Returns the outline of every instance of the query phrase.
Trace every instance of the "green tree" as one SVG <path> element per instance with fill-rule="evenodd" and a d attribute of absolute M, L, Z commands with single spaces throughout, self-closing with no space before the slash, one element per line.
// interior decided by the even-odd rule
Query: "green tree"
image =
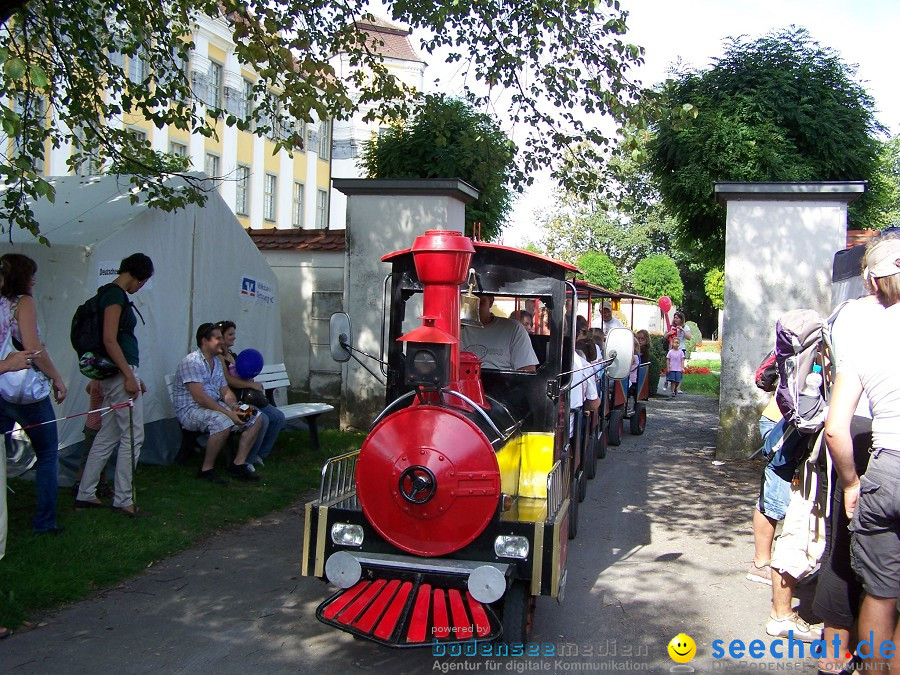
<path fill-rule="evenodd" d="M 872 208 L 873 216 L 869 221 L 873 229 L 882 229 L 894 225 L 900 225 L 900 136 L 888 140 L 881 145 L 878 156 L 878 168 L 870 180 L 867 191 L 875 196 Z"/>
<path fill-rule="evenodd" d="M 658 92 L 662 110 L 690 107 L 698 116 L 689 124 L 679 117 L 661 116 L 654 125 L 655 135 L 648 144 L 651 168 L 665 203 L 677 220 L 676 234 L 683 249 L 690 249 L 710 266 L 724 263 L 725 208 L 715 203 L 712 183 L 719 181 L 869 180 L 876 170 L 879 145 L 876 135 L 884 131 L 874 117 L 874 101 L 855 80 L 855 68 L 844 63 L 836 52 L 815 42 L 803 28 L 791 27 L 755 40 L 732 38 L 726 43 L 725 53 L 709 70 L 681 70 L 675 79 L 667 81 Z M 878 201 L 875 195 L 867 194 L 851 207 L 851 224 L 864 228 L 872 222 L 871 205 Z"/>
<path fill-rule="evenodd" d="M 677 305 L 681 304 L 684 293 L 684 288 L 678 268 L 674 260 L 666 255 L 652 255 L 639 262 L 632 273 L 632 286 L 636 293 L 652 298 L 667 296 Z"/>
<path fill-rule="evenodd" d="M 209 137 L 216 135 L 216 122 L 261 134 L 277 133 L 277 148 L 302 148 L 303 134 L 296 120 L 347 119 L 362 109 L 368 119 L 404 118 L 416 96 L 386 70 L 380 48 L 359 26 L 372 19 L 366 0 L 77 0 L 63 2 L 14 0 L 0 9 L 0 125 L 16 151 L 0 150 L 0 178 L 8 187 L 0 201 L 0 221 L 38 231 L 28 201 L 53 196 L 53 188 L 34 168 L 46 147 L 72 144 L 71 170 L 86 162 L 105 161 L 131 172 L 129 180 L 154 205 L 167 209 L 206 199 L 199 183 L 178 191 L 165 183 L 173 172 L 172 161 L 132 135 L 118 121 L 131 115 L 148 118 L 159 128 L 168 126 Z M 584 123 L 585 112 L 606 114 L 621 125 L 631 117 L 640 87 L 629 78 L 628 69 L 642 61 L 642 49 L 625 41 L 626 17 L 617 0 L 589 3 L 572 0 L 549 0 L 539 3 L 513 3 L 494 0 L 449 3 L 438 0 L 387 0 L 384 5 L 393 19 L 426 36 L 418 46 L 427 55 L 446 49 L 465 77 L 490 92 L 480 102 L 498 108 L 497 93 L 506 92 L 511 122 L 526 131 L 514 182 L 527 185 L 535 169 L 548 167 L 569 186 L 591 190 L 594 163 L 607 141 L 597 125 Z M 188 62 L 193 26 L 201 19 L 221 20 L 234 35 L 236 60 L 259 75 L 253 86 L 255 106 L 201 106 L 206 88 L 190 81 Z M 336 54 L 345 54 L 350 73 L 338 75 L 329 60 Z M 139 57 L 145 76 L 131 79 L 124 65 Z M 577 155 L 568 151 L 580 143 Z"/>
<path fill-rule="evenodd" d="M 704 278 L 704 286 L 706 294 L 715 309 L 720 310 L 724 308 L 724 285 L 725 277 L 723 268 L 719 267 L 711 269 L 707 272 Z"/>
<path fill-rule="evenodd" d="M 608 255 L 602 252 L 590 251 L 581 256 L 577 262 L 577 266 L 583 271 L 578 277 L 611 290 L 621 290 L 621 282 L 619 274 Z"/>
<path fill-rule="evenodd" d="M 393 126 L 385 133 L 365 143 L 360 156 L 360 165 L 371 178 L 461 178 L 479 190 L 479 199 L 466 206 L 466 230 L 471 236 L 474 223 L 481 223 L 481 239 L 492 240 L 497 237 L 510 211 L 515 161 L 515 146 L 492 118 L 475 110 L 470 102 L 438 95 L 426 95 L 409 119 Z"/>

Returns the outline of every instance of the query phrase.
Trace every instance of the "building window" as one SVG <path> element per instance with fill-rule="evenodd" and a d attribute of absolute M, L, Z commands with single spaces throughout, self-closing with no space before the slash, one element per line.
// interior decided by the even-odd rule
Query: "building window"
<path fill-rule="evenodd" d="M 181 157 L 186 157 L 188 153 L 188 148 L 186 144 L 178 142 L 173 141 L 169 143 L 169 153 L 176 156 Z"/>
<path fill-rule="evenodd" d="M 318 155 L 320 160 L 329 160 L 330 158 L 331 141 L 330 122 L 326 120 L 320 121 L 319 130 L 319 136 Z"/>
<path fill-rule="evenodd" d="M 292 226 L 296 228 L 303 228 L 304 192 L 304 185 L 299 182 L 294 182 L 292 220 Z"/>
<path fill-rule="evenodd" d="M 318 229 L 326 229 L 328 221 L 328 192 L 324 190 L 318 190 L 317 194 L 316 215 L 316 225 Z"/>
<path fill-rule="evenodd" d="M 222 107 L 223 79 L 223 65 L 211 60 L 208 75 L 208 86 L 207 107 L 218 109 Z"/>
<path fill-rule="evenodd" d="M 129 58 L 129 79 L 136 84 L 141 84 L 147 76 L 147 65 L 143 58 L 138 53 Z"/>
<path fill-rule="evenodd" d="M 205 163 L 205 171 L 208 177 L 213 178 L 220 177 L 220 159 L 218 155 L 211 153 L 207 153 Z"/>
<path fill-rule="evenodd" d="M 245 78 L 243 81 L 243 109 L 242 113 L 247 120 L 249 120 L 254 111 L 255 105 L 253 88 L 254 84 L 253 82 Z"/>
<path fill-rule="evenodd" d="M 25 126 L 33 125 L 37 119 L 37 126 L 46 127 L 46 104 L 43 98 L 35 96 L 16 96 L 14 106 L 15 110 Z M 41 154 L 33 157 L 32 169 L 39 174 L 43 173 L 45 165 L 42 143 Z M 24 149 L 24 137 L 20 135 L 14 138 L 15 155 L 21 154 Z"/>
<path fill-rule="evenodd" d="M 276 202 L 277 178 L 275 174 L 266 173 L 264 179 L 264 193 L 263 216 L 265 220 L 274 222 L 276 214 Z"/>
<path fill-rule="evenodd" d="M 102 173 L 103 167 L 96 154 L 97 148 L 86 148 L 85 132 L 81 129 L 75 130 L 72 146 L 73 154 L 77 153 L 81 155 L 80 163 L 76 170 L 77 175 L 83 177 L 98 175 Z"/>
<path fill-rule="evenodd" d="M 127 132 L 134 140 L 136 144 L 143 144 L 147 141 L 148 137 L 147 132 L 143 129 L 132 127 L 128 127 Z"/>
<path fill-rule="evenodd" d="M 236 187 L 235 208 L 236 214 L 245 216 L 249 214 L 250 180 L 250 167 L 245 165 L 238 165 L 236 173 Z"/>

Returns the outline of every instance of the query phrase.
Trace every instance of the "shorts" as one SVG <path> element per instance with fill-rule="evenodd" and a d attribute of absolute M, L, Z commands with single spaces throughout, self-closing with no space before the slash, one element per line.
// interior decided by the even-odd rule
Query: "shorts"
<path fill-rule="evenodd" d="M 182 427 L 191 431 L 205 432 L 214 435 L 226 430 L 242 431 L 250 427 L 258 420 L 259 413 L 256 409 L 252 418 L 241 427 L 235 427 L 234 423 L 227 414 L 198 406 L 189 407 L 178 419 Z"/>
<path fill-rule="evenodd" d="M 678 383 L 682 382 L 683 376 L 683 371 L 668 371 L 666 375 L 666 381 Z"/>
<path fill-rule="evenodd" d="M 866 473 L 860 477 L 860 495 L 850 526 L 852 537 L 851 552 L 853 568 L 862 580 L 865 591 L 871 595 L 882 598 L 897 598 L 900 593 L 900 489 L 900 451 L 877 449 L 872 453 Z"/>
<path fill-rule="evenodd" d="M 809 438 L 809 434 L 800 433 L 783 419 L 777 423 L 765 437 L 763 455 L 768 459 L 763 476 L 763 483 L 756 508 L 764 515 L 779 522 L 784 519 L 791 494 L 790 489 L 793 477 Z"/>

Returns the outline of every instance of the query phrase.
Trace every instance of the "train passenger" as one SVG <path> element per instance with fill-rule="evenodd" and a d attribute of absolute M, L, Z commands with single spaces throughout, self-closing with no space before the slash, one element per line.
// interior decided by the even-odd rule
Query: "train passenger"
<path fill-rule="evenodd" d="M 581 340 L 576 345 L 576 350 L 573 357 L 573 367 L 572 381 L 573 385 L 570 394 L 570 438 L 575 439 L 575 422 L 579 409 L 586 413 L 596 411 L 599 407 L 600 403 L 595 374 L 588 357 L 583 350 L 589 350 L 594 344 L 588 340 Z M 583 423 L 584 415 L 580 415 L 578 423 Z"/>
<path fill-rule="evenodd" d="M 481 360 L 483 369 L 516 370 L 526 372 L 535 372 L 538 361 L 527 332 L 521 322 L 496 316 L 490 312 L 494 302 L 494 296 L 490 294 L 480 296 L 479 309 L 479 317 L 483 327 L 462 326 L 460 336 L 461 350 L 473 353 Z"/>

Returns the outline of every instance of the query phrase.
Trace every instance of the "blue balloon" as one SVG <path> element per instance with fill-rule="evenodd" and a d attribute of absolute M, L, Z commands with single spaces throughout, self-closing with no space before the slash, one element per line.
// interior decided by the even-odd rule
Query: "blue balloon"
<path fill-rule="evenodd" d="M 256 377 L 262 370 L 264 363 L 263 357 L 260 352 L 251 348 L 242 350 L 236 357 L 235 366 L 238 374 L 241 378 L 250 380 Z"/>

